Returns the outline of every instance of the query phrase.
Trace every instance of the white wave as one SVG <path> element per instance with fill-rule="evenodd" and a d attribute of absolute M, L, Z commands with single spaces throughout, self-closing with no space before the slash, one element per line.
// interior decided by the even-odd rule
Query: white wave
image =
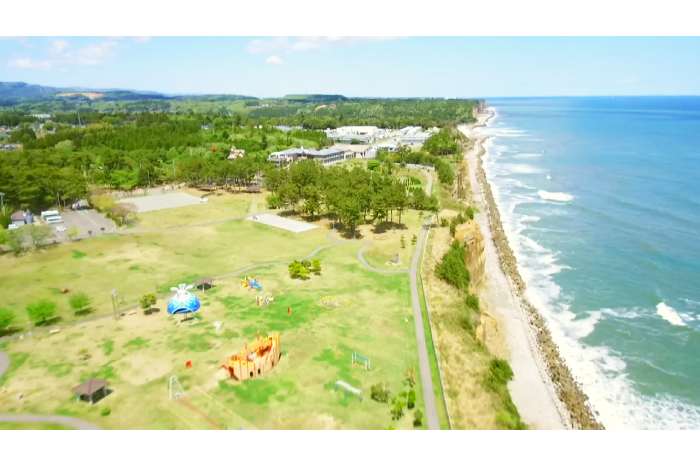
<path fill-rule="evenodd" d="M 524 152 L 526 153 L 518 153 L 512 156 L 512 158 L 517 159 L 531 159 L 538 158 L 542 156 L 542 153 L 530 153 Z"/>
<path fill-rule="evenodd" d="M 569 202 L 573 200 L 574 196 L 570 194 L 562 192 L 551 192 L 542 190 L 538 190 L 538 196 L 542 199 L 548 201 L 565 202 Z"/>
<path fill-rule="evenodd" d="M 663 302 L 660 302 L 656 307 L 656 313 L 662 318 L 671 324 L 675 326 L 686 326 L 686 324 L 676 310 Z"/>
<path fill-rule="evenodd" d="M 502 164 L 503 169 L 510 173 L 515 174 L 538 174 L 543 172 L 541 169 L 532 165 L 524 164 Z"/>

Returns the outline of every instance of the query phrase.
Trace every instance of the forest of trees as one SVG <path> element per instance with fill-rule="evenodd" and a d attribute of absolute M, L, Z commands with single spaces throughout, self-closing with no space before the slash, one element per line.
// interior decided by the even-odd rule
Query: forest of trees
<path fill-rule="evenodd" d="M 427 196 L 421 186 L 409 188 L 396 177 L 392 176 L 380 167 L 370 170 L 359 167 L 348 168 L 341 165 L 324 167 L 311 160 L 304 160 L 293 164 L 287 169 L 283 168 L 268 170 L 266 178 L 266 186 L 272 193 L 268 199 L 270 208 L 279 208 L 305 214 L 313 218 L 321 214 L 329 215 L 333 219 L 350 235 L 354 235 L 359 224 L 388 222 L 402 224 L 402 213 L 408 208 L 433 211 L 438 210 L 438 199 L 433 196 Z"/>
<path fill-rule="evenodd" d="M 54 205 L 63 206 L 86 196 L 92 187 L 125 190 L 174 182 L 185 182 L 191 185 L 245 186 L 259 175 L 271 169 L 265 158 L 270 152 L 294 146 L 320 148 L 331 144 L 323 131 L 315 129 L 347 124 L 374 124 L 387 127 L 410 125 L 439 125 L 469 120 L 475 102 L 470 100 L 420 99 L 366 100 L 348 99 L 320 106 L 316 102 L 276 100 L 267 107 L 257 100 L 234 100 L 244 111 L 233 113 L 188 111 L 173 113 L 155 112 L 97 111 L 93 108 L 54 113 L 50 121 L 40 125 L 36 119 L 16 108 L 0 111 L 0 125 L 14 128 L 7 141 L 23 144 L 23 151 L 0 152 L 0 191 L 5 193 L 4 202 L 12 209 L 27 208 L 37 211 Z M 442 130 L 428 141 L 422 151 L 403 150 L 397 153 L 381 154 L 379 159 L 397 163 L 416 163 L 434 165 L 441 181 L 450 184 L 455 177 L 446 154 L 455 152 L 456 143 L 452 131 Z M 246 150 L 246 156 L 235 160 L 226 160 L 231 146 Z M 285 132 L 275 128 L 275 124 L 304 127 Z M 190 105 L 188 101 L 177 100 L 180 105 Z M 115 106 L 129 102 L 109 102 Z M 324 199 L 324 207 L 333 206 Z M 204 102 L 197 99 L 192 105 Z"/>

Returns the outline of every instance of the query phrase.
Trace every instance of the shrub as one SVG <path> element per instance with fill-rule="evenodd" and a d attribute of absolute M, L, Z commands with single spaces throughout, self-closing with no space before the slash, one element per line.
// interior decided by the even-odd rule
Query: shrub
<path fill-rule="evenodd" d="M 479 300 L 477 296 L 473 294 L 468 294 L 465 298 L 465 304 L 468 308 L 477 312 L 478 312 L 480 308 L 479 305 Z"/>
<path fill-rule="evenodd" d="M 0 334 L 1 334 L 7 331 L 15 318 L 15 314 L 10 309 L 4 308 L 0 308 Z"/>
<path fill-rule="evenodd" d="M 387 403 L 390 396 L 390 392 L 386 386 L 386 385 L 382 383 L 377 383 L 379 384 L 372 385 L 370 392 L 371 392 L 370 397 L 374 400 L 381 403 Z"/>
<path fill-rule="evenodd" d="M 100 414 L 102 416 L 108 416 L 111 414 L 111 410 L 109 407 L 105 407 L 101 409 Z"/>
<path fill-rule="evenodd" d="M 36 325 L 40 325 L 44 324 L 55 316 L 56 312 L 56 305 L 54 302 L 44 299 L 28 305 L 26 309 L 30 320 Z"/>
<path fill-rule="evenodd" d="M 390 413 L 393 420 L 398 420 L 403 417 L 404 412 L 403 409 L 405 405 L 404 400 L 399 396 L 392 398 Z"/>
<path fill-rule="evenodd" d="M 406 403 L 408 409 L 412 409 L 415 407 L 416 395 L 415 391 L 414 389 L 410 389 L 407 394 L 407 398 Z"/>
<path fill-rule="evenodd" d="M 423 414 L 421 410 L 420 409 L 416 409 L 414 413 L 414 417 L 413 424 L 414 427 L 418 427 L 422 426 L 423 422 Z"/>
<path fill-rule="evenodd" d="M 89 297 L 84 293 L 76 293 L 71 296 L 69 300 L 69 304 L 76 314 L 84 312 L 89 308 L 91 302 Z"/>
<path fill-rule="evenodd" d="M 513 372 L 507 361 L 495 357 L 489 364 L 489 368 L 484 381 L 486 387 L 490 390 L 497 391 L 506 385 L 513 377 Z"/>
<path fill-rule="evenodd" d="M 470 279 L 469 272 L 465 263 L 465 248 L 458 242 L 454 240 L 447 253 L 446 252 L 441 261 L 436 267 L 436 272 L 437 276 L 452 285 L 461 290 L 466 290 L 469 284 Z"/>

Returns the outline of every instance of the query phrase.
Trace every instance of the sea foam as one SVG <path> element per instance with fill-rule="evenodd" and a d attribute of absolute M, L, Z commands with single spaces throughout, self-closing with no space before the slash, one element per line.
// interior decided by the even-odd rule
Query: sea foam
<path fill-rule="evenodd" d="M 542 190 L 538 190 L 538 196 L 543 200 L 549 201 L 564 202 L 569 202 L 573 200 L 574 196 L 570 194 L 562 192 L 550 192 Z"/>
<path fill-rule="evenodd" d="M 681 317 L 677 311 L 663 302 L 660 302 L 656 307 L 656 313 L 662 318 L 671 324 L 675 326 L 686 326 L 686 324 Z"/>

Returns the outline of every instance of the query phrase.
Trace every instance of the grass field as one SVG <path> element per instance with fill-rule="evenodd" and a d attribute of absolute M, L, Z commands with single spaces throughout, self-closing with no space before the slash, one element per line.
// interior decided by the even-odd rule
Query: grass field
<path fill-rule="evenodd" d="M 342 239 L 322 227 L 298 235 L 245 220 L 229 220 L 265 206 L 260 195 L 225 195 L 211 198 L 207 204 L 141 214 L 137 225 L 122 234 L 98 237 L 18 257 L 2 256 L 0 264 L 7 271 L 2 278 L 6 306 L 15 309 L 22 325 L 28 325 L 23 308 L 41 297 L 58 303 L 60 332 L 34 331 L 34 336 L 1 340 L 0 348 L 9 354 L 12 366 L 0 380 L 0 410 L 4 413 L 58 414 L 80 418 L 105 428 L 412 428 L 413 412 L 408 409 L 400 420 L 391 420 L 389 405 L 370 400 L 370 385 L 384 382 L 394 395 L 402 391 L 406 370 L 419 372 L 407 274 L 384 275 L 365 269 L 356 258 L 363 241 Z M 278 366 L 265 377 L 241 383 L 228 380 L 219 365 L 257 335 L 280 332 L 283 356 Z M 202 309 L 193 323 L 177 324 L 164 310 L 170 286 L 202 277 L 215 277 L 215 288 L 201 293 Z M 116 321 L 111 316 L 110 290 L 117 287 L 125 309 L 144 293 L 158 291 L 160 312 L 148 315 L 132 309 Z M 107 379 L 113 392 L 94 406 L 76 401 L 70 388 L 91 377 Z M 286 265 L 315 251 L 324 271 L 307 281 L 290 280 Z M 240 279 L 244 274 L 256 276 L 274 300 L 268 307 L 256 307 L 255 292 L 241 288 Z M 82 291 L 92 298 L 94 313 L 78 319 L 68 307 L 69 296 Z M 181 401 L 168 400 L 168 378 L 177 374 L 187 396 Z M 363 389 L 362 401 L 332 389 L 337 379 Z M 353 350 L 370 357 L 373 369 L 367 371 L 350 365 Z M 406 213 L 407 234 L 412 234 L 419 222 L 416 212 Z M 420 384 L 416 384 L 417 409 L 423 406 Z M 213 322 L 223 321 L 223 330 L 217 334 Z M 405 247 L 409 255 L 413 248 L 409 239 Z M 394 243 L 396 231 L 386 232 Z M 192 368 L 185 368 L 186 360 L 192 360 Z"/>

